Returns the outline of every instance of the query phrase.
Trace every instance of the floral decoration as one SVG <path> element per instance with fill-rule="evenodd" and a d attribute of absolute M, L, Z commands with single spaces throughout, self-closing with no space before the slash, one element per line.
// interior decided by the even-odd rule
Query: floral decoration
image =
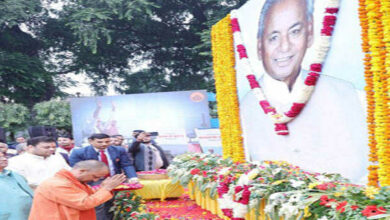
<path fill-rule="evenodd" d="M 362 39 L 363 41 L 362 48 L 365 55 L 365 74 L 367 98 L 367 118 L 369 137 L 369 142 L 370 152 L 369 159 L 372 164 L 368 167 L 369 171 L 369 185 L 374 186 L 390 186 L 390 108 L 389 106 L 390 98 L 388 89 L 390 85 L 388 82 L 389 78 L 390 55 L 389 51 L 390 45 L 389 37 L 390 31 L 390 2 L 386 0 L 359 0 L 359 14 L 362 30 Z"/>
<path fill-rule="evenodd" d="M 246 163 L 235 163 L 229 159 L 223 159 L 218 156 L 210 154 L 184 154 L 176 157 L 168 169 L 168 175 L 185 185 L 192 181 L 199 190 L 212 198 L 217 198 L 218 204 L 224 215 L 231 219 L 240 220 L 244 219 L 249 210 L 254 209 L 267 215 L 270 220 L 278 220 L 282 217 L 287 220 L 292 219 L 326 220 L 337 219 L 381 219 L 390 218 L 390 187 L 368 187 L 352 184 L 347 179 L 335 174 L 329 174 L 311 173 L 282 161 L 269 161 Z M 260 210 L 260 204 L 265 201 L 266 203 L 264 210 Z"/>
<path fill-rule="evenodd" d="M 223 154 L 225 158 L 229 157 L 236 161 L 245 161 L 245 156 L 243 148 L 243 144 L 240 120 L 239 115 L 239 108 L 237 92 L 236 79 L 235 62 L 232 31 L 230 21 L 230 15 L 227 15 L 224 19 L 220 20 L 217 24 L 212 27 L 211 34 L 212 48 L 213 64 L 216 92 L 216 97 L 218 109 L 223 150 Z"/>

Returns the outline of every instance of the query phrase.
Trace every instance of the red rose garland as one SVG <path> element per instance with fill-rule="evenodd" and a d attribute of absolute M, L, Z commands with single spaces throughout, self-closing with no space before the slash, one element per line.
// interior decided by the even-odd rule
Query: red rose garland
<path fill-rule="evenodd" d="M 240 34 L 241 32 L 238 20 L 235 11 L 231 11 L 231 24 L 237 51 L 239 55 L 239 61 L 246 65 L 248 70 L 252 71 L 247 73 L 246 77 L 249 83 L 251 90 L 259 101 L 259 105 L 263 110 L 265 114 L 269 116 L 275 125 L 275 130 L 278 135 L 288 135 L 289 133 L 287 126 L 287 123 L 297 117 L 302 110 L 309 99 L 314 89 L 314 87 L 319 77 L 322 70 L 322 61 L 311 64 L 309 73 L 304 82 L 305 86 L 300 93 L 299 98 L 292 103 L 288 111 L 281 114 L 277 112 L 275 108 L 270 105 L 263 92 L 251 69 L 246 48 Z M 329 43 L 336 21 L 336 15 L 338 11 L 338 1 L 329 1 L 330 7 L 325 8 L 325 14 L 323 22 L 323 27 L 321 30 L 321 36 L 325 37 Z M 325 53 L 329 50 L 329 45 L 325 44 L 318 47 L 318 53 Z"/>

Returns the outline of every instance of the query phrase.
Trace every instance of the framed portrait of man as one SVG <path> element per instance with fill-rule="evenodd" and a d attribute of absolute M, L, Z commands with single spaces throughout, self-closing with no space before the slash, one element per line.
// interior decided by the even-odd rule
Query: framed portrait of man
<path fill-rule="evenodd" d="M 238 52 L 236 52 L 236 74 L 241 125 L 246 155 L 249 160 L 283 160 L 307 170 L 315 172 L 339 173 L 355 182 L 364 182 L 368 160 L 368 140 L 366 128 L 364 94 L 361 90 L 364 86 L 363 54 L 360 48 L 360 29 L 357 11 L 358 3 L 353 1 L 305 0 L 250 0 L 235 12 L 240 26 L 240 35 L 247 52 L 250 68 L 267 102 L 274 111 L 284 113 L 292 110 L 291 106 L 300 102 L 303 93 L 308 99 L 300 105 L 298 114 L 284 124 L 288 127 L 288 133 L 281 135 L 275 132 L 275 124 L 269 114 L 265 112 L 263 104 L 249 84 L 246 76 L 248 69 L 240 60 Z M 314 63 L 320 63 L 322 67 L 315 85 L 310 85 L 310 94 L 305 94 L 307 85 L 306 81 L 312 70 L 310 66 Z M 333 36 L 324 36 L 324 18 L 329 15 L 337 15 L 337 22 L 334 27 Z M 329 14 L 330 9 L 332 5 L 337 5 L 337 10 Z M 324 41 L 328 42 L 324 51 Z"/>

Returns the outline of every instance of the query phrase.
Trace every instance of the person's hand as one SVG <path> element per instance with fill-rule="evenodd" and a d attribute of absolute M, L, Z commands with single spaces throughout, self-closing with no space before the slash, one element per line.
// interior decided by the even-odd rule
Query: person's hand
<path fill-rule="evenodd" d="M 123 174 L 116 174 L 115 176 L 109 177 L 102 182 L 101 187 L 107 189 L 109 191 L 113 190 L 115 188 L 125 181 L 126 181 L 126 176 Z"/>

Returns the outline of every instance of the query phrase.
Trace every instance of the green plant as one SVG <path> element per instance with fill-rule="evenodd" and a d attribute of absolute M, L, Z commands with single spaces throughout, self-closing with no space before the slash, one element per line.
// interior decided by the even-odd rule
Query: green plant
<path fill-rule="evenodd" d="M 138 196 L 134 193 L 126 191 L 124 191 L 116 194 L 114 202 L 112 207 L 110 211 L 114 212 L 114 220 L 152 220 L 157 219 L 158 216 L 157 216 L 152 213 L 147 213 L 145 212 L 146 208 L 144 204 L 144 202 L 140 196 Z"/>
<path fill-rule="evenodd" d="M 13 103 L 7 104 L 0 103 L 0 127 L 4 128 L 7 131 L 14 133 L 18 131 L 25 130 L 29 120 L 29 112 L 28 108 L 21 104 L 17 104 Z"/>
<path fill-rule="evenodd" d="M 59 129 L 63 129 L 67 131 L 71 131 L 72 124 L 71 119 L 71 114 L 70 105 L 68 101 L 60 100 L 62 101 L 52 100 L 51 101 L 41 102 L 34 105 L 33 110 L 35 115 L 34 118 L 34 122 L 38 125 L 53 126 Z"/>

